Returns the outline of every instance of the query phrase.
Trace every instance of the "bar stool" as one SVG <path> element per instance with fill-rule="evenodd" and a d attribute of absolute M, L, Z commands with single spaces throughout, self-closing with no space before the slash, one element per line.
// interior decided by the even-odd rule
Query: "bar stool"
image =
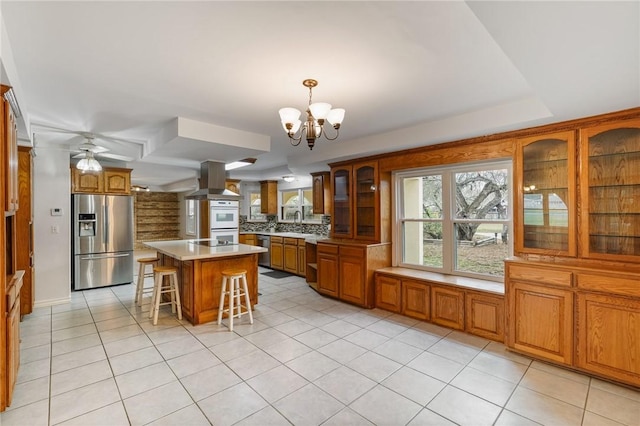
<path fill-rule="evenodd" d="M 145 288 L 144 283 L 145 278 L 154 277 L 153 268 L 158 264 L 159 258 L 141 258 L 136 261 L 139 263 L 139 269 L 137 281 L 136 290 L 135 302 L 138 306 L 142 306 L 143 293 L 153 292 L 153 287 L 149 287 Z M 152 270 L 147 272 L 146 268 L 148 266 L 152 266 Z"/>
<path fill-rule="evenodd" d="M 229 331 L 233 331 L 233 317 L 241 318 L 244 313 L 248 312 L 251 324 L 253 324 L 253 319 L 251 307 L 246 276 L 246 270 L 242 269 L 228 269 L 222 271 L 222 286 L 220 296 L 220 300 L 218 312 L 218 324 L 221 324 L 223 313 L 226 312 L 229 319 Z M 225 295 L 229 295 L 228 309 L 224 309 Z M 241 305 L 241 296 L 244 296 L 245 304 Z M 242 281 L 242 288 L 239 282 Z M 234 308 L 236 311 L 234 314 Z M 243 313 L 243 308 L 245 309 Z"/>
<path fill-rule="evenodd" d="M 171 304 L 172 308 L 172 313 L 177 313 L 180 320 L 182 319 L 182 313 L 179 290 L 177 283 L 177 274 L 178 268 L 173 266 L 154 266 L 154 283 L 151 310 L 150 308 L 149 318 L 153 318 L 153 325 L 157 325 L 157 319 L 160 305 Z M 171 300 L 167 302 L 162 302 L 162 295 L 170 292 Z M 164 277 L 168 277 L 168 284 L 164 285 Z"/>

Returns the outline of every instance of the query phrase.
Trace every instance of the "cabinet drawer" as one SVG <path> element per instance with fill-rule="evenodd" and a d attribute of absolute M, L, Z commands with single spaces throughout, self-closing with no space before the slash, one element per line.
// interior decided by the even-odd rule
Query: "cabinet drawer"
<path fill-rule="evenodd" d="M 271 236 L 270 241 L 272 243 L 282 243 L 283 241 L 283 237 L 277 236 Z"/>
<path fill-rule="evenodd" d="M 284 240 L 284 244 L 289 245 L 297 245 L 297 239 L 295 238 L 285 237 Z"/>
<path fill-rule="evenodd" d="M 7 307 L 6 305 L 7 312 L 9 312 L 13 306 L 17 296 L 18 292 L 16 291 L 16 287 L 15 285 L 11 285 L 6 291 L 6 297 Z"/>
<path fill-rule="evenodd" d="M 337 245 L 323 244 L 319 244 L 318 243 L 317 248 L 318 253 L 321 253 L 338 254 L 339 247 Z"/>
<path fill-rule="evenodd" d="M 539 268 L 519 265 L 509 265 L 508 274 L 509 279 L 517 279 L 523 281 L 527 281 L 552 285 L 570 287 L 572 280 L 572 273 L 569 271 Z"/>
<path fill-rule="evenodd" d="M 297 239 L 297 242 L 298 246 L 305 246 L 306 242 L 305 243 L 305 239 L 301 238 L 302 239 Z"/>
<path fill-rule="evenodd" d="M 365 253 L 365 249 L 358 247 L 352 247 L 342 246 L 340 249 L 340 256 L 345 256 L 364 257 Z"/>
<path fill-rule="evenodd" d="M 617 277 L 609 275 L 583 274 L 577 274 L 576 277 L 577 286 L 580 288 L 594 291 L 598 291 L 638 297 L 640 297 L 640 287 L 636 279 L 621 277 Z"/>

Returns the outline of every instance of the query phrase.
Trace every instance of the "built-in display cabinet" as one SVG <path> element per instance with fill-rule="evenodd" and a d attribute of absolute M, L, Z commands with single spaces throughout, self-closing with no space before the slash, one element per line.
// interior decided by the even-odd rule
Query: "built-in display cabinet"
<path fill-rule="evenodd" d="M 577 121 L 560 132 L 550 132 L 517 140 L 515 163 L 515 258 L 506 261 L 505 292 L 507 304 L 507 344 L 512 350 L 635 386 L 640 386 L 640 258 L 640 112 L 622 112 Z"/>

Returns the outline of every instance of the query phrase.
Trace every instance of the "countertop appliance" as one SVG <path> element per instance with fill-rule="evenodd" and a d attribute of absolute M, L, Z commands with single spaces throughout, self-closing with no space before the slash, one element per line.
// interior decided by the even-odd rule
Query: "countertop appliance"
<path fill-rule="evenodd" d="M 227 241 L 233 244 L 239 243 L 239 201 L 231 200 L 210 200 L 210 215 L 209 219 L 210 229 L 210 233 L 209 237 L 213 240 Z"/>
<path fill-rule="evenodd" d="M 72 200 L 72 290 L 81 290 L 133 282 L 133 196 L 86 194 L 74 194 Z"/>
<path fill-rule="evenodd" d="M 259 253 L 258 262 L 259 266 L 271 267 L 270 260 L 270 236 L 257 234 L 256 237 L 257 242 L 257 246 L 264 247 L 269 250 L 266 252 Z"/>

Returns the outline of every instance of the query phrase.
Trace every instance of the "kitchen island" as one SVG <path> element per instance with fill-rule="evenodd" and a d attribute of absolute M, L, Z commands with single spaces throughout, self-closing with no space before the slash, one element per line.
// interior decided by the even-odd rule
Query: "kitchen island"
<path fill-rule="evenodd" d="M 215 245 L 215 240 L 192 240 L 177 240 L 145 242 L 145 246 L 157 250 L 161 265 L 178 267 L 179 286 L 182 306 L 183 317 L 195 325 L 211 322 L 217 320 L 219 300 L 222 281 L 222 269 L 247 269 L 247 282 L 252 306 L 258 303 L 258 254 L 267 250 L 266 248 L 242 244 Z"/>

